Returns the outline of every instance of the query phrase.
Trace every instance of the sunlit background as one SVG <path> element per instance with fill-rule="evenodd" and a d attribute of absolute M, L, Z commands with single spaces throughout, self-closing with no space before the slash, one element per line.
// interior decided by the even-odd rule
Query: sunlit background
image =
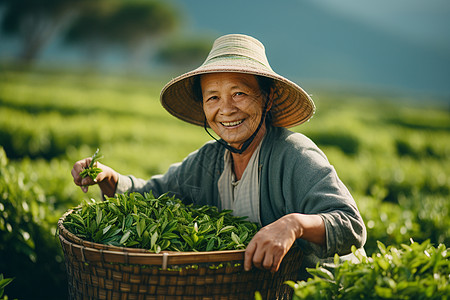
<path fill-rule="evenodd" d="M 148 1 L 53 1 L 49 0 L 33 1 L 4 1 L 1 17 L 2 29 L 0 40 L 0 60 L 8 62 L 23 58 L 39 65 L 77 67 L 89 66 L 99 70 L 116 71 L 126 71 L 171 77 L 201 63 L 213 40 L 221 35 L 229 33 L 242 33 L 255 36 L 265 44 L 269 60 L 274 70 L 298 82 L 308 90 L 327 89 L 338 92 L 343 89 L 350 89 L 366 92 L 376 91 L 417 96 L 436 96 L 442 100 L 449 101 L 450 89 L 450 3 L 445 0 L 397 0 L 363 1 L 303 0 L 278 2 L 263 0 L 258 2 L 233 0 L 226 1 L 190 0 L 178 0 L 162 1 L 155 5 Z M 17 10 L 14 15 L 9 5 Z"/>
<path fill-rule="evenodd" d="M 312 95 L 318 110 L 309 122 L 290 129 L 306 134 L 322 149 L 354 197 L 368 230 L 368 238 L 364 248 L 368 255 L 376 255 L 378 242 L 395 247 L 415 241 L 450 247 L 450 89 L 450 2 L 446 0 L 288 0 L 282 1 L 202 0 L 0 0 L 0 297 L 5 282 L 1 278 L 15 278 L 4 290 L 9 299 L 67 299 L 68 289 L 64 258 L 57 236 L 56 222 L 69 209 L 91 198 L 100 199 L 99 189 L 92 186 L 86 195 L 74 184 L 70 171 L 75 161 L 90 156 L 99 148 L 103 155 L 101 162 L 124 174 L 145 178 L 165 172 L 170 164 L 180 161 L 210 139 L 203 129 L 178 120 L 166 112 L 159 103 L 159 91 L 168 80 L 200 65 L 208 53 L 214 40 L 224 34 L 241 33 L 254 36 L 264 44 L 270 64 L 276 72 L 296 82 Z M 417 279 L 429 282 L 426 293 L 439 296 L 438 287 L 448 287 L 449 274 L 440 276 L 437 265 L 426 264 L 430 272 L 423 271 Z M 406 278 L 398 277 L 379 289 L 400 299 L 409 298 L 393 287 L 396 280 L 404 286 Z M 398 268 L 405 275 L 417 266 L 406 263 Z M 369 282 L 385 282 L 387 277 L 380 273 Z M 419 292 L 423 284 L 411 283 L 413 293 Z M 419 246 L 420 256 L 431 254 Z M 385 257 L 390 266 L 396 266 L 391 257 Z"/>

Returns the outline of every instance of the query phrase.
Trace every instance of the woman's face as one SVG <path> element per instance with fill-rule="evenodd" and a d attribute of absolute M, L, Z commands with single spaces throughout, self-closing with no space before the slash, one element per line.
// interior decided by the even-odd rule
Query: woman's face
<path fill-rule="evenodd" d="M 255 76 L 249 74 L 231 73 L 213 73 L 201 75 L 201 84 L 203 99 L 203 108 L 208 124 L 214 132 L 233 147 L 238 148 L 255 132 L 260 122 L 265 100 L 261 92 Z M 260 131 L 265 132 L 264 124 Z"/>

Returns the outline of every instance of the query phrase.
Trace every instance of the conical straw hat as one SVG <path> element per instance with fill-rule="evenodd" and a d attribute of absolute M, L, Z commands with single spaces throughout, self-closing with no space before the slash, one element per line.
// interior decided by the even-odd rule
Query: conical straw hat
<path fill-rule="evenodd" d="M 270 66 L 266 57 L 264 45 L 255 38 L 240 34 L 229 34 L 216 39 L 210 52 L 204 63 L 196 69 L 175 78 L 165 85 L 160 94 L 160 100 L 164 108 L 170 113 L 180 119 L 192 124 L 204 126 L 205 118 L 202 107 L 202 99 L 196 99 L 193 87 L 195 76 L 208 73 L 225 72 L 235 72 L 263 76 L 274 79 L 275 97 L 271 108 L 272 120 L 272 125 L 279 127 L 292 127 L 305 122 L 313 116 L 316 107 L 309 95 L 298 85 L 274 72 Z"/>

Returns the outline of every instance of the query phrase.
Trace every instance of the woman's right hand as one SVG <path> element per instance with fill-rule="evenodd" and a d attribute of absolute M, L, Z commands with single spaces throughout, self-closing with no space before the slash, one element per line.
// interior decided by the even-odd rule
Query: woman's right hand
<path fill-rule="evenodd" d="M 79 175 L 84 169 L 88 167 L 92 159 L 90 157 L 77 161 L 74 165 L 71 172 L 75 184 L 81 187 L 82 191 L 86 193 L 88 191 L 88 187 L 95 184 L 98 184 L 103 194 L 109 197 L 113 197 L 114 196 L 118 180 L 118 174 L 114 170 L 109 167 L 98 162 L 95 163 L 98 168 L 102 169 L 102 173 L 101 171 L 93 181 L 89 176 L 83 178 Z"/>

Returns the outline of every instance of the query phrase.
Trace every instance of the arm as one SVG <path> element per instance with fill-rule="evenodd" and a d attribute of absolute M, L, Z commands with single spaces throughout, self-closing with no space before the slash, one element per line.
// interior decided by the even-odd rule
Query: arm
<path fill-rule="evenodd" d="M 319 245 L 324 245 L 326 241 L 325 223 L 320 215 L 309 215 L 297 213 L 292 213 L 284 216 L 272 223 L 264 227 L 256 234 L 247 247 L 245 254 L 244 267 L 247 271 L 251 269 L 252 263 L 255 267 L 267 269 L 273 272 L 277 271 L 282 260 L 295 241 L 300 238 Z"/>
<path fill-rule="evenodd" d="M 274 141 L 267 139 L 268 147 L 261 150 L 261 162 L 263 166 L 261 174 L 261 223 L 268 228 L 261 229 L 261 236 L 255 234 L 255 243 L 251 242 L 251 247 L 263 247 L 261 241 L 269 242 L 273 240 L 275 244 L 281 236 L 288 240 L 282 246 L 288 249 L 283 251 L 277 256 L 282 258 L 294 242 L 301 247 L 309 262 L 321 258 L 331 257 L 336 253 L 343 255 L 350 253 L 352 244 L 359 248 L 364 244 L 366 237 L 365 227 L 355 203 L 349 192 L 338 177 L 334 169 L 329 163 L 322 151 L 313 143 L 303 135 L 291 133 L 285 130 L 272 128 L 273 132 L 277 131 L 277 135 L 273 135 Z M 291 218 L 291 214 L 297 220 L 277 229 L 279 233 L 266 237 L 262 234 L 268 229 L 275 232 L 272 227 L 282 225 L 286 217 Z M 255 263 L 254 252 L 266 254 L 263 249 L 255 250 L 249 248 L 247 263 Z M 256 257 L 256 264 L 264 267 L 261 255 Z M 278 246 L 263 246 L 271 248 L 273 252 Z M 274 269 L 278 268 L 275 263 Z"/>
<path fill-rule="evenodd" d="M 92 185 L 97 183 L 104 194 L 112 197 L 116 193 L 134 192 L 143 193 L 151 191 L 155 197 L 167 192 L 188 203 L 193 202 L 203 205 L 213 205 L 217 206 L 217 175 L 223 167 L 223 160 L 217 159 L 223 156 L 223 147 L 214 143 L 207 143 L 200 149 L 191 153 L 180 163 L 176 163 L 171 165 L 165 174 L 152 176 L 149 180 L 146 180 L 129 175 L 123 175 L 104 165 L 98 164 L 103 171 L 97 177 L 95 182 L 88 178 L 81 179 L 79 174 L 85 166 L 89 165 L 91 158 L 78 161 L 74 166 L 72 170 L 72 174 L 75 184 L 80 185 L 83 191 L 87 192 L 87 186 Z"/>
<path fill-rule="evenodd" d="M 98 175 L 94 181 L 89 177 L 82 178 L 80 175 L 84 168 L 88 167 L 91 161 L 91 157 L 75 162 L 71 172 L 75 184 L 81 187 L 82 191 L 86 193 L 88 190 L 89 186 L 97 184 L 101 190 L 102 194 L 112 198 L 116 193 L 135 192 L 143 193 L 155 189 L 168 191 L 167 184 L 169 180 L 170 174 L 166 174 L 165 177 L 158 175 L 147 181 L 133 176 L 128 176 L 122 175 L 115 171 L 111 168 L 96 161 L 96 166 L 103 170 Z M 173 165 L 168 173 L 175 173 L 170 171 L 176 169 L 175 165 Z"/>

